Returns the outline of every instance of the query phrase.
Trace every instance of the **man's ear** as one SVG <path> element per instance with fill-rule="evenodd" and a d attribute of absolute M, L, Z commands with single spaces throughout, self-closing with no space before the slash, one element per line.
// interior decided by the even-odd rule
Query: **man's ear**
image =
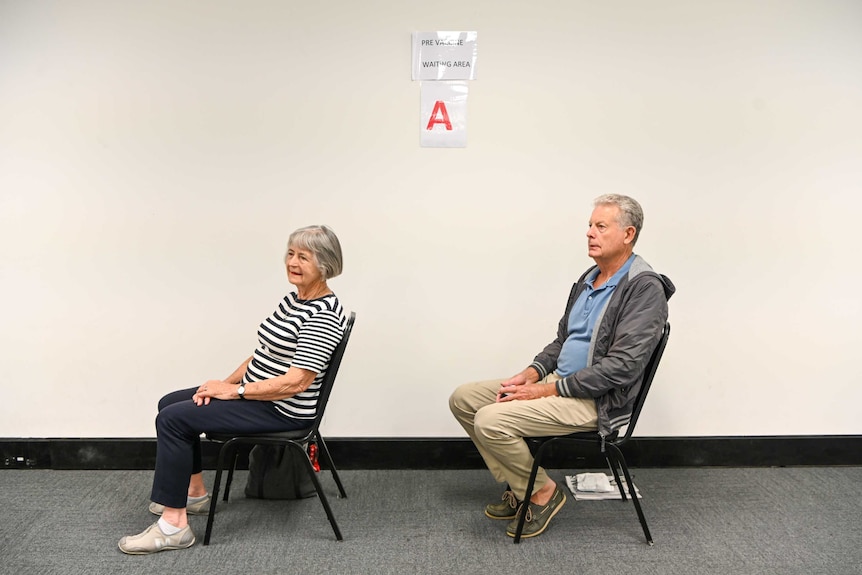
<path fill-rule="evenodd" d="M 624 244 L 629 244 L 633 242 L 636 234 L 636 230 L 634 226 L 629 226 L 625 230 Z"/>

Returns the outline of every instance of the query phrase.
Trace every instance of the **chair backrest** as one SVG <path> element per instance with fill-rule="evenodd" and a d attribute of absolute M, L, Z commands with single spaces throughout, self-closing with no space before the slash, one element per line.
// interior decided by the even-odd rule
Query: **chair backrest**
<path fill-rule="evenodd" d="M 351 312 L 346 323 L 342 339 L 333 351 L 326 374 L 320 388 L 317 406 L 317 411 L 312 428 L 316 430 L 319 426 L 324 414 L 325 408 L 328 401 L 346 348 L 355 322 L 355 312 Z"/>
<path fill-rule="evenodd" d="M 658 343 L 645 369 L 642 380 L 640 389 L 637 394 L 631 415 L 624 436 L 616 441 L 616 443 L 624 443 L 631 437 L 636 423 L 645 402 L 646 397 L 651 385 L 669 338 L 670 330 L 670 325 L 668 321 L 664 327 Z"/>

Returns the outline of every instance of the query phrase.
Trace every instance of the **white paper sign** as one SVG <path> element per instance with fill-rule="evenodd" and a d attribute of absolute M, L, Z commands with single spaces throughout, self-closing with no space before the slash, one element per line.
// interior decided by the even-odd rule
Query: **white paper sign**
<path fill-rule="evenodd" d="M 466 121 L 468 86 L 467 82 L 461 81 L 443 81 L 421 82 L 421 122 L 420 127 L 421 133 L 420 142 L 422 147 L 466 147 Z"/>
<path fill-rule="evenodd" d="M 438 31 L 436 32 L 413 32 L 413 63 L 412 80 L 476 80 L 477 46 L 477 31 Z"/>

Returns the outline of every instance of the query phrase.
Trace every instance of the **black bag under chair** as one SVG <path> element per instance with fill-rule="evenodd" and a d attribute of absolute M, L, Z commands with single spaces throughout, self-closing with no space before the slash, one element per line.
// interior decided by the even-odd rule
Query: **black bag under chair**
<path fill-rule="evenodd" d="M 300 499 L 317 495 L 315 487 L 305 467 L 302 455 L 295 449 L 290 449 L 283 445 L 258 444 L 252 448 L 249 455 L 249 472 L 245 490 L 246 497 L 261 499 Z"/>

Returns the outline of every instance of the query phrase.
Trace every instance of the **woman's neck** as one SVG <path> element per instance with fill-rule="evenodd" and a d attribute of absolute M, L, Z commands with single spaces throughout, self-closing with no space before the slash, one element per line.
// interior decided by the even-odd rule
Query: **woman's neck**
<path fill-rule="evenodd" d="M 303 300 L 311 300 L 319 298 L 332 293 L 327 284 L 325 282 L 301 289 L 298 286 L 297 291 L 297 298 Z"/>

